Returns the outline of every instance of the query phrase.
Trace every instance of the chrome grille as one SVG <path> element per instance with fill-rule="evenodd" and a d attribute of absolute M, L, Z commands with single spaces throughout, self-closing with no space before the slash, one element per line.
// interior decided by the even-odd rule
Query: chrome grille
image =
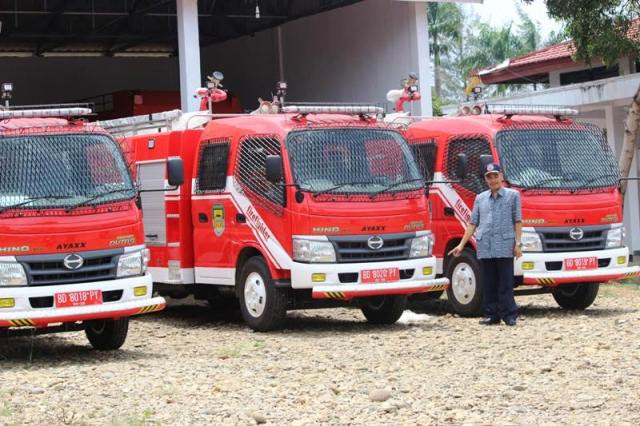
<path fill-rule="evenodd" d="M 117 271 L 117 266 L 119 257 L 123 252 L 122 248 L 113 250 L 107 250 L 83 252 L 76 253 L 84 259 L 83 266 L 76 270 L 69 270 L 64 265 L 64 258 L 71 253 L 44 255 L 22 256 L 15 258 L 24 266 L 27 276 L 29 286 L 68 284 L 80 283 L 90 281 L 100 281 L 116 279 Z"/>
<path fill-rule="evenodd" d="M 368 246 L 368 240 L 375 235 L 336 236 L 328 237 L 329 241 L 333 243 L 336 251 L 336 261 L 340 263 L 373 262 L 408 259 L 411 245 L 411 240 L 415 237 L 415 233 L 403 233 L 401 234 L 386 234 L 378 235 L 384 242 L 382 248 L 376 250 L 372 249 Z"/>
<path fill-rule="evenodd" d="M 605 249 L 607 233 L 611 226 L 607 225 L 604 226 L 599 225 L 595 226 L 576 226 L 584 231 L 584 236 L 579 240 L 573 240 L 570 236 L 570 230 L 577 227 L 563 227 L 541 228 L 536 228 L 536 232 L 538 232 L 541 238 L 544 252 L 588 251 L 591 250 L 601 250 Z"/>

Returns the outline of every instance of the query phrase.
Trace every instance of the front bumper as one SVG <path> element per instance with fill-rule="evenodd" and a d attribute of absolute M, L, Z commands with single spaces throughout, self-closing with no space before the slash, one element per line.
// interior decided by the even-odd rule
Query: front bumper
<path fill-rule="evenodd" d="M 312 289 L 312 297 L 316 299 L 338 299 L 347 300 L 357 297 L 410 294 L 443 290 L 447 288 L 449 281 L 445 278 L 435 279 L 436 269 L 436 258 L 432 256 L 428 258 L 411 259 L 399 261 L 383 262 L 359 263 L 307 264 L 295 262 L 291 270 L 291 286 L 295 289 Z M 392 282 L 370 284 L 361 282 L 362 271 L 379 269 L 398 268 L 401 273 L 401 280 Z M 313 274 L 325 274 L 325 279 L 321 282 L 314 282 L 312 278 Z"/>
<path fill-rule="evenodd" d="M 515 276 L 522 276 L 524 285 L 529 285 L 556 286 L 556 285 L 572 283 L 605 282 L 640 276 L 640 266 L 628 266 L 628 247 L 594 251 L 553 253 L 524 253 L 522 257 L 515 262 L 514 267 Z M 596 268 L 598 269 L 565 271 L 565 260 L 572 258 L 585 258 L 587 257 L 597 257 L 602 263 L 608 261 L 608 266 Z M 530 270 L 522 270 L 522 263 L 533 262 L 534 267 Z M 561 263 L 560 270 L 549 270 L 550 266 L 555 264 L 556 269 Z M 618 264 L 617 259 L 624 256 L 624 263 Z"/>
<path fill-rule="evenodd" d="M 16 287 L 0 287 L 0 299 L 11 298 L 15 300 L 15 306 L 11 308 L 0 308 L 0 327 L 44 327 L 53 324 L 92 320 L 97 319 L 114 319 L 159 311 L 165 308 L 167 302 L 161 297 L 151 298 L 152 288 L 152 280 L 150 274 L 143 276 L 108 281 L 50 286 Z M 100 290 L 103 294 L 108 291 L 122 291 L 122 295 L 119 300 L 96 305 L 59 308 L 53 307 L 33 308 L 30 299 L 52 297 L 57 293 L 81 291 L 86 290 Z M 133 292 L 134 287 L 147 286 L 146 296 L 136 297 Z"/>

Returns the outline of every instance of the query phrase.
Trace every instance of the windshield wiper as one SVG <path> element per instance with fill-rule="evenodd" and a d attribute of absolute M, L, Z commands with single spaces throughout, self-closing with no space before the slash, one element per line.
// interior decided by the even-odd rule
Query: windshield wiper
<path fill-rule="evenodd" d="M 75 209 L 86 205 L 90 203 L 95 200 L 107 195 L 112 194 L 124 192 L 132 192 L 136 191 L 132 188 L 121 188 L 100 193 L 86 199 L 81 202 L 67 208 L 65 212 L 69 212 Z"/>
<path fill-rule="evenodd" d="M 326 194 L 338 189 L 351 185 L 360 185 L 369 184 L 372 182 L 366 181 L 362 181 L 358 182 L 349 182 L 338 184 L 333 187 L 332 187 L 318 191 L 315 191 L 311 193 L 314 198 L 320 195 Z"/>
<path fill-rule="evenodd" d="M 585 185 L 585 186 L 591 184 L 591 183 L 603 178 L 610 177 L 614 177 L 618 178 L 619 176 L 618 174 L 614 174 L 610 173 L 611 174 L 607 174 L 599 176 L 592 178 L 582 184 Z"/>
<path fill-rule="evenodd" d="M 416 178 L 414 179 L 409 179 L 394 183 L 388 186 L 381 190 L 371 194 L 369 196 L 371 199 L 382 193 L 386 192 L 392 189 L 401 185 L 418 181 L 422 182 L 424 178 Z M 417 189 L 419 188 L 414 188 Z"/>
<path fill-rule="evenodd" d="M 0 208 L 0 214 L 8 210 L 21 207 L 29 204 L 36 201 L 43 200 L 55 200 L 72 198 L 72 196 L 62 195 L 50 195 L 46 196 L 32 197 L 26 200 L 12 205 L 6 206 Z"/>

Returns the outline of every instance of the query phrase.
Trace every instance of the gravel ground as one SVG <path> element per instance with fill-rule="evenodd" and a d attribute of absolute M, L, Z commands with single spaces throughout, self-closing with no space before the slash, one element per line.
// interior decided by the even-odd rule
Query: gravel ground
<path fill-rule="evenodd" d="M 369 326 L 358 311 L 346 309 L 290 312 L 285 331 L 267 334 L 254 333 L 244 327 L 237 312 L 212 312 L 206 305 L 191 301 L 174 304 L 165 312 L 132 321 L 128 342 L 121 351 L 107 353 L 91 350 L 82 333 L 36 337 L 30 364 L 30 338 L 0 339 L 0 424 L 219 425 L 285 424 L 298 425 L 314 424 L 421 425 L 583 424 L 640 425 L 640 286 L 604 287 L 594 306 L 579 314 L 560 310 L 550 295 L 519 298 L 521 317 L 515 329 L 503 325 L 483 328 L 474 320 L 448 314 L 442 300 L 414 308 L 413 322 L 386 327 Z"/>

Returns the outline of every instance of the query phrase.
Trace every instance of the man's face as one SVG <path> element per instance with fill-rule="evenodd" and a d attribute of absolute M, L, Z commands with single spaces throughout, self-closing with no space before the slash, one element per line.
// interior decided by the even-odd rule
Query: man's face
<path fill-rule="evenodd" d="M 488 186 L 492 191 L 496 191 L 500 189 L 502 185 L 503 180 L 503 176 L 502 173 L 494 172 L 492 173 L 487 173 L 485 176 L 485 180 Z"/>

